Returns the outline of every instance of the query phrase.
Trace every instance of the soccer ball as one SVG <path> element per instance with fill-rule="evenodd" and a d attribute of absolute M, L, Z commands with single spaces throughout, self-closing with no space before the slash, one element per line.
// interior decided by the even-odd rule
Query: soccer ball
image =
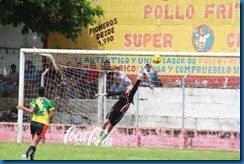
<path fill-rule="evenodd" d="M 161 56 L 157 54 L 158 55 L 154 55 L 153 58 L 153 63 L 157 64 L 161 63 L 162 59 L 162 57 Z"/>

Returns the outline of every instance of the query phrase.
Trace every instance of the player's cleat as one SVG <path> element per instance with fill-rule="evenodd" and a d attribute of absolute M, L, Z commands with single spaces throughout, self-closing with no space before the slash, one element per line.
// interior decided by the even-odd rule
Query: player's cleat
<path fill-rule="evenodd" d="M 24 153 L 21 157 L 22 160 L 27 160 L 27 155 L 25 154 Z"/>
<path fill-rule="evenodd" d="M 101 137 L 99 137 L 96 142 L 96 146 L 100 146 L 102 142 L 102 141 Z"/>

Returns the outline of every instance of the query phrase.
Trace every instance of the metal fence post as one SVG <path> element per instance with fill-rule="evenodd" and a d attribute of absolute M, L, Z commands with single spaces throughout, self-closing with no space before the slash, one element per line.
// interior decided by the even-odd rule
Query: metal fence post
<path fill-rule="evenodd" d="M 182 81 L 182 87 L 183 93 L 182 91 L 183 95 L 183 100 L 182 104 L 183 102 L 182 106 L 183 110 L 182 108 L 182 129 L 186 128 L 185 127 L 184 123 L 184 119 L 185 115 L 184 117 L 185 113 L 185 79 L 191 74 L 189 72 L 187 73 L 186 74 L 183 78 Z"/>

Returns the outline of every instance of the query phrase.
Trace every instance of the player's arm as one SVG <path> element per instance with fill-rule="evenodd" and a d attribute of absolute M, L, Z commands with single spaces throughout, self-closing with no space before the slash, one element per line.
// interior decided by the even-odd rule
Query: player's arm
<path fill-rule="evenodd" d="M 141 81 L 141 79 L 137 79 L 137 80 L 130 93 L 130 97 L 133 97 L 136 92 Z"/>
<path fill-rule="evenodd" d="M 138 88 L 140 83 L 143 76 L 143 73 L 139 73 L 137 77 L 137 80 L 130 93 L 130 97 L 133 98 L 133 97 L 136 92 Z"/>
<path fill-rule="evenodd" d="M 35 108 L 34 106 L 31 106 L 31 108 L 27 108 L 21 105 L 17 105 L 16 107 L 18 110 L 22 110 L 32 114 L 34 112 Z"/>
<path fill-rule="evenodd" d="M 49 114 L 49 118 L 52 119 L 54 115 L 54 110 L 51 110 Z"/>
<path fill-rule="evenodd" d="M 116 91 L 118 92 L 114 91 L 108 91 L 105 96 L 111 96 L 120 95 L 125 91 Z"/>
<path fill-rule="evenodd" d="M 54 107 L 50 109 L 49 116 L 49 123 L 52 123 L 52 121 L 54 114 L 54 110 L 55 108 Z"/>

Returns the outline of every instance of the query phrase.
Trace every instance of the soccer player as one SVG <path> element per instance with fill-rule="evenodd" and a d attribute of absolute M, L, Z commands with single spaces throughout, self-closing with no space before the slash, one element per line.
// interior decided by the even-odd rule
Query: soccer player
<path fill-rule="evenodd" d="M 106 93 L 103 94 L 101 93 L 96 94 L 96 96 L 110 96 L 119 95 L 119 99 L 113 106 L 109 112 L 107 113 L 106 118 L 101 126 L 100 133 L 99 131 L 99 136 L 97 140 L 96 145 L 101 145 L 102 141 L 106 138 L 116 124 L 121 120 L 128 109 L 131 103 L 133 104 L 133 99 L 134 95 L 136 92 L 141 81 L 141 79 L 143 75 L 142 73 L 139 73 L 137 77 L 137 80 L 134 86 L 132 85 L 127 86 L 125 90 L 116 92 L 114 91 L 110 91 Z"/>
<path fill-rule="evenodd" d="M 27 108 L 21 105 L 17 105 L 16 108 L 19 110 L 23 110 L 29 113 L 33 114 L 31 125 L 30 130 L 31 128 L 32 141 L 31 145 L 28 149 L 26 153 L 22 155 L 23 160 L 24 159 L 28 159 L 26 158 L 30 157 L 30 160 L 34 160 L 34 156 L 35 154 L 36 148 L 41 139 L 44 137 L 46 132 L 48 128 L 48 125 L 53 116 L 55 107 L 53 101 L 46 98 L 45 95 L 45 89 L 44 87 L 40 87 L 38 90 L 38 98 L 32 100 L 30 104 L 31 108 Z"/>

